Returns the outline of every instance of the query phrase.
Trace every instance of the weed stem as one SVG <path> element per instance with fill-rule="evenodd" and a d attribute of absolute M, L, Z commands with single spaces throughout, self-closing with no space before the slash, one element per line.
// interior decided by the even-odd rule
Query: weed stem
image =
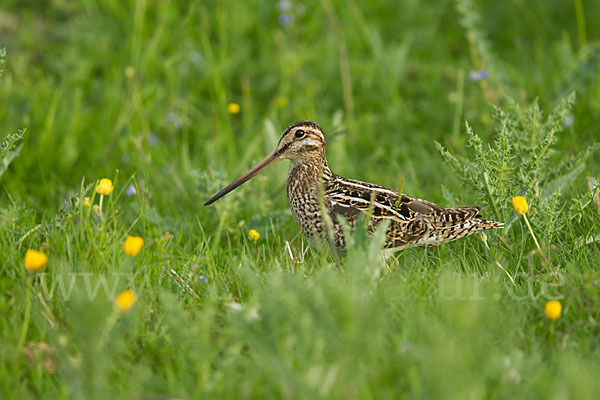
<path fill-rule="evenodd" d="M 27 287 L 26 300 L 26 304 L 24 320 L 20 337 L 17 348 L 20 349 L 22 348 L 25 342 L 28 330 L 30 320 L 31 308 L 31 292 L 32 280 L 30 276 Z"/>
<path fill-rule="evenodd" d="M 487 242 L 487 237 L 484 233 L 481 238 L 485 246 L 490 254 L 494 260 L 495 264 L 506 274 L 513 285 L 514 287 L 515 283 L 514 280 L 507 270 L 499 263 L 495 255 L 493 254 L 492 253 L 490 248 Z"/>
<path fill-rule="evenodd" d="M 557 280 L 560 280 L 556 272 L 552 267 L 549 261 L 545 255 L 545 254 L 541 248 L 537 239 L 533 231 L 526 215 L 522 214 L 527 226 L 529 231 L 531 234 L 535 244 L 543 259 L 546 265 L 550 272 L 554 275 Z"/>
<path fill-rule="evenodd" d="M 486 187 L 486 190 L 490 204 L 492 205 L 492 207 L 495 217 L 497 221 L 501 221 L 502 219 L 494 198 L 494 196 L 492 196 L 491 189 L 489 183 L 489 178 L 487 172 L 486 173 L 485 171 L 483 175 Z"/>

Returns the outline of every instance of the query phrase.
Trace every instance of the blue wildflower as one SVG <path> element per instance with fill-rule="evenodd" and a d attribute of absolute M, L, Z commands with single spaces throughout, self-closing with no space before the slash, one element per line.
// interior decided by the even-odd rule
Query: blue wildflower
<path fill-rule="evenodd" d="M 477 71 L 473 70 L 469 72 L 469 76 L 470 80 L 474 82 L 476 81 L 483 80 L 487 80 L 489 76 L 488 72 L 484 70 L 481 70 Z"/>
<path fill-rule="evenodd" d="M 128 188 L 127 189 L 126 193 L 128 196 L 132 196 L 136 194 L 136 189 L 134 185 L 135 184 L 130 184 Z"/>
<path fill-rule="evenodd" d="M 565 127 L 569 128 L 570 127 L 573 125 L 573 117 L 569 115 L 569 116 L 566 117 L 563 122 Z"/>
<path fill-rule="evenodd" d="M 153 132 L 149 132 L 148 136 L 148 140 L 151 145 L 155 145 L 157 144 L 159 140 L 157 134 Z"/>
<path fill-rule="evenodd" d="M 165 117 L 166 123 L 172 125 L 176 130 L 180 130 L 183 126 L 183 122 L 180 116 L 174 112 L 168 112 Z"/>
<path fill-rule="evenodd" d="M 287 26 L 291 24 L 292 22 L 292 16 L 288 14 L 281 14 L 279 17 L 279 23 L 283 26 Z"/>

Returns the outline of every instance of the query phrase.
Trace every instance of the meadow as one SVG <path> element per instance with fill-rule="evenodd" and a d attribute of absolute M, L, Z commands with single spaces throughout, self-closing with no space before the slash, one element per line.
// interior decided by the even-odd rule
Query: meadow
<path fill-rule="evenodd" d="M 600 9 L 594 0 L 554 1 L 371 1 L 349 0 L 232 1 L 4 0 L 0 5 L 0 140 L 0 399 L 128 399 L 207 398 L 366 399 L 495 398 L 593 399 L 600 393 L 600 149 L 600 19 Z M 288 163 L 280 163 L 207 208 L 203 202 L 270 152 L 289 123 L 305 119 L 317 121 L 326 132 L 328 163 L 336 174 L 383 185 L 446 206 L 481 204 L 484 217 L 504 222 L 505 228 L 433 248 L 407 249 L 385 260 L 381 255 L 382 235 L 369 236 L 361 226 L 349 239 L 348 253 L 339 257 L 326 248 L 314 248 L 300 234 L 288 207 L 285 191 Z M 527 210 L 512 207 L 515 195 L 526 198 Z"/>

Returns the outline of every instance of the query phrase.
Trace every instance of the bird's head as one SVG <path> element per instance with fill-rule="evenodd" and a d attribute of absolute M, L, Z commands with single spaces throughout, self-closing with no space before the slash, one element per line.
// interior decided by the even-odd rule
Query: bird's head
<path fill-rule="evenodd" d="M 209 205 L 235 189 L 272 165 L 276 162 L 282 159 L 289 159 L 296 161 L 318 157 L 324 153 L 325 141 L 323 132 L 319 125 L 311 121 L 299 121 L 289 126 L 282 135 L 274 151 L 264 159 L 226 187 L 209 199 L 204 205 Z"/>
<path fill-rule="evenodd" d="M 325 145 L 325 140 L 323 132 L 319 125 L 311 121 L 300 121 L 289 126 L 284 132 L 279 141 L 275 151 L 278 155 L 278 159 L 286 159 L 297 160 L 312 157 L 323 153 Z"/>

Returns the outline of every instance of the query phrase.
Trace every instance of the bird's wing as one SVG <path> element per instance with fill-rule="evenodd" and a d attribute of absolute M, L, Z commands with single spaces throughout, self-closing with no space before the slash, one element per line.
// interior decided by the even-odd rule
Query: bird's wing
<path fill-rule="evenodd" d="M 392 247 L 418 245 L 435 245 L 435 241 L 443 239 L 446 231 L 450 231 L 458 225 L 474 218 L 480 218 L 479 212 L 481 207 L 477 206 L 450 208 L 443 208 L 434 203 L 399 193 L 390 189 L 369 183 L 338 177 L 325 189 L 325 197 L 329 205 L 332 217 L 342 216 L 353 226 L 359 214 L 364 212 L 370 214 L 371 219 L 370 230 L 374 230 L 378 224 L 385 220 L 390 220 L 390 224 L 386 233 L 388 238 L 387 246 Z"/>
<path fill-rule="evenodd" d="M 372 212 L 372 217 L 385 218 L 391 218 L 406 219 L 397 208 L 396 204 L 398 197 L 398 193 L 390 189 L 364 182 L 339 177 L 335 177 L 337 178 L 325 188 L 325 198 L 329 202 L 333 214 L 343 216 L 347 219 L 355 219 L 357 215 L 363 212 Z"/>
<path fill-rule="evenodd" d="M 337 177 L 331 185 L 325 191 L 326 198 L 330 201 L 333 208 L 343 215 L 353 215 L 359 212 L 366 212 L 372 209 L 372 218 L 387 218 L 403 222 L 408 222 L 424 216 L 432 217 L 437 214 L 443 213 L 444 209 L 436 204 L 399 193 L 391 189 L 360 181 Z"/>

